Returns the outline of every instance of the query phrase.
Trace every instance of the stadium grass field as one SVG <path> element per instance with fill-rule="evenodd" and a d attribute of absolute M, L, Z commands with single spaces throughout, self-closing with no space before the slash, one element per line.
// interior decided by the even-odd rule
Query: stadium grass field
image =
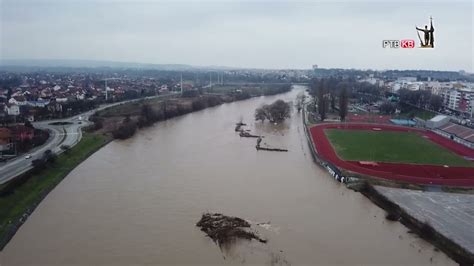
<path fill-rule="evenodd" d="M 348 161 L 367 161 L 397 163 L 456 166 L 469 167 L 474 167 L 474 163 L 467 160 L 461 156 L 425 138 L 421 135 L 415 132 L 374 131 L 372 130 L 355 130 L 325 129 L 325 133 L 335 151 L 339 158 Z"/>

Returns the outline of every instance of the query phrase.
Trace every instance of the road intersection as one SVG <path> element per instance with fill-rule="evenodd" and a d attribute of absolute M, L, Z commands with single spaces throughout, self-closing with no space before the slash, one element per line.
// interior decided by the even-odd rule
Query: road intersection
<path fill-rule="evenodd" d="M 88 119 L 92 115 L 97 111 L 103 110 L 110 107 L 136 101 L 147 100 L 164 96 L 152 96 L 150 97 L 142 98 L 109 104 L 103 105 L 97 108 L 75 116 L 67 118 L 34 122 L 32 123 L 35 128 L 46 130 L 48 131 L 50 135 L 47 141 L 41 146 L 35 148 L 28 152 L 31 156 L 31 158 L 25 158 L 25 156 L 19 156 L 4 163 L 0 163 L 0 184 L 7 182 L 21 174 L 31 169 L 33 160 L 41 158 L 43 154 L 46 150 L 50 150 L 55 154 L 59 154 L 63 152 L 62 145 L 72 147 L 80 141 L 82 137 L 82 128 L 91 124 Z M 166 97 L 176 95 L 175 93 L 164 95 Z"/>

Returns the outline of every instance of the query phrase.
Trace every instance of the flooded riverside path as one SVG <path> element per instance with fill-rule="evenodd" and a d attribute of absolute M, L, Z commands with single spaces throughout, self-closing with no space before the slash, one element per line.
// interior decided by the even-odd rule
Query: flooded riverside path
<path fill-rule="evenodd" d="M 403 225 L 385 220 L 385 212 L 358 193 L 349 190 L 337 182 L 313 162 L 306 142 L 300 114 L 293 110 L 291 119 L 279 125 L 253 121 L 254 109 L 264 103 L 270 103 L 277 99 L 292 100 L 305 88 L 297 87 L 289 93 L 225 104 L 159 123 L 141 131 L 129 140 L 112 142 L 82 163 L 48 195 L 17 233 L 0 255 L 0 265 L 40 264 L 75 265 L 197 264 L 210 265 L 235 264 L 297 265 L 301 264 L 444 265 L 455 264 L 447 256 L 434 250 L 433 246 L 410 234 Z M 270 227 L 257 229 L 268 240 L 267 244 L 243 241 L 222 251 L 194 225 L 207 210 L 247 219 L 253 222 L 270 222 Z M 255 150 L 256 139 L 240 138 L 234 128 L 241 116 L 253 133 L 266 136 L 263 141 L 272 146 L 290 149 L 284 153 Z"/>

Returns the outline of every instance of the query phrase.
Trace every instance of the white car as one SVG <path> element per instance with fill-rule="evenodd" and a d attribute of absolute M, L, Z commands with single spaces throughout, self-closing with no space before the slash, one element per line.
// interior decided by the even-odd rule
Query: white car
<path fill-rule="evenodd" d="M 32 158 L 31 154 L 27 154 L 25 157 L 25 159 L 29 159 Z"/>

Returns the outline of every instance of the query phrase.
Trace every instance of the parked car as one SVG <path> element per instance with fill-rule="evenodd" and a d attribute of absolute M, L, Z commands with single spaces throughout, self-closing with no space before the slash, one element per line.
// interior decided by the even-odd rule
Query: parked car
<path fill-rule="evenodd" d="M 31 154 L 27 154 L 25 157 L 25 159 L 29 159 L 33 157 L 32 156 Z"/>

